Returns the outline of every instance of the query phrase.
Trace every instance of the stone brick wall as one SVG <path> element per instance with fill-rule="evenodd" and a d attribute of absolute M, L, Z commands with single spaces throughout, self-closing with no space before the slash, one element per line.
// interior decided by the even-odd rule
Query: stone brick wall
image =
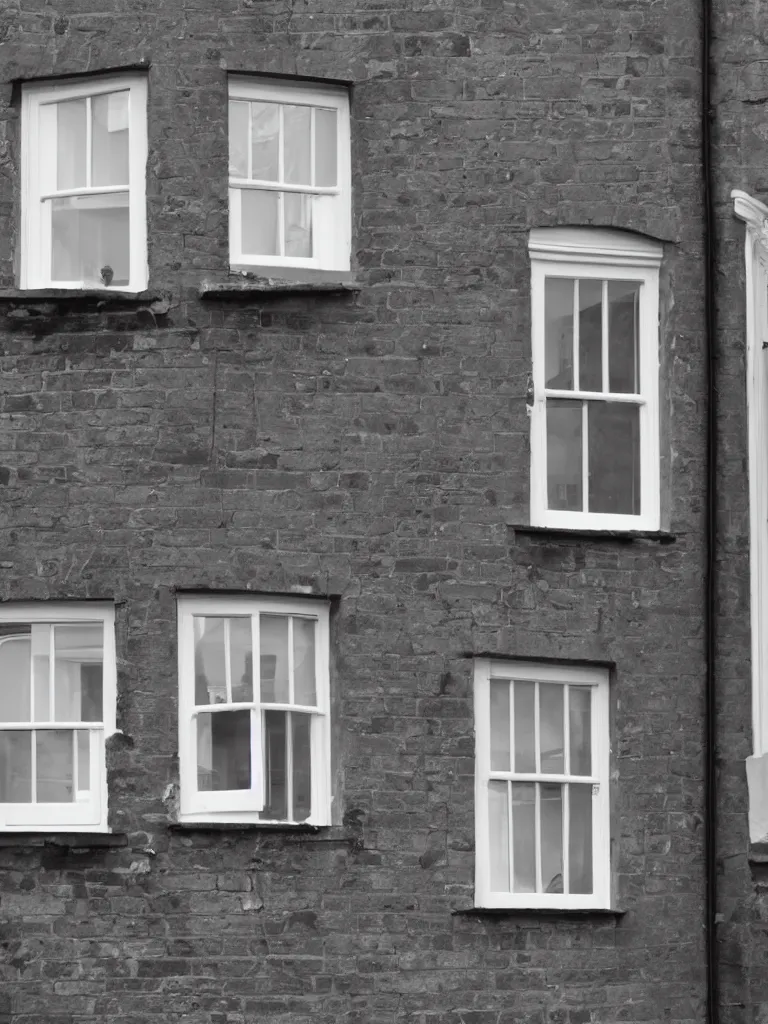
<path fill-rule="evenodd" d="M 174 0 L 5 0 L 0 15 L 0 285 L 13 286 L 18 220 L 19 80 L 141 64 L 149 68 L 148 234 L 153 305 L 4 301 L 0 307 L 0 596 L 7 601 L 102 597 L 118 602 L 119 728 L 109 752 L 112 845 L 95 848 L 1 840 L 2 1018 L 14 1022 L 264 1021 L 476 1024 L 701 1021 L 704 1010 L 702 823 L 704 380 L 697 6 L 691 0 L 412 4 Z M 550 224 L 617 226 L 647 233 L 665 244 L 662 345 L 666 516 L 675 544 L 517 535 L 510 526 L 528 521 L 528 427 L 524 397 L 530 365 L 527 229 Z M 176 757 L 175 591 L 184 587 L 285 592 L 299 586 L 334 597 L 332 685 L 337 706 L 335 826 L 311 835 L 172 831 Z M 614 862 L 619 917 L 474 917 L 451 914 L 473 901 L 472 653 L 613 661 Z M 354 258 L 363 289 L 355 295 L 259 296 L 243 301 L 199 300 L 201 279 L 226 274 L 226 70 L 327 76 L 353 82 Z"/>

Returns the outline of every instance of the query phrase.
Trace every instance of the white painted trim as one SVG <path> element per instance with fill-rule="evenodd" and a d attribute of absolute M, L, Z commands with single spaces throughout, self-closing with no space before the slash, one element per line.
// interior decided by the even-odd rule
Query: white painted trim
<path fill-rule="evenodd" d="M 475 744 L 475 906 L 488 908 L 563 909 L 606 909 L 611 907 L 610 830 L 610 797 L 609 674 L 607 669 L 587 666 L 557 665 L 516 661 L 501 661 L 480 658 L 475 661 L 474 682 Z M 495 679 L 581 685 L 592 687 L 592 776 L 588 777 L 568 776 L 573 782 L 593 784 L 593 894 L 520 893 L 492 891 L 490 887 L 490 852 L 487 840 L 488 824 L 487 784 L 492 774 L 490 768 L 490 681 Z M 567 777 L 549 776 L 536 773 L 539 781 L 559 781 Z M 568 723 L 564 720 L 564 729 L 567 734 Z M 517 779 L 517 772 L 508 775 Z"/>
<path fill-rule="evenodd" d="M 267 79 L 232 75 L 229 79 L 229 101 L 257 101 L 330 108 L 337 110 L 337 188 L 331 189 L 288 185 L 284 188 L 278 181 L 262 185 L 261 189 L 313 196 L 312 206 L 313 257 L 292 257 L 278 254 L 260 256 L 242 253 L 241 191 L 261 187 L 249 179 L 229 178 L 229 222 L 230 264 L 231 268 L 277 266 L 349 272 L 351 261 L 351 148 L 349 91 L 341 86 Z"/>
<path fill-rule="evenodd" d="M 260 701 L 260 659 L 253 657 L 254 697 L 252 702 L 239 702 L 235 707 L 252 709 L 259 726 L 253 728 L 252 743 L 253 783 L 250 791 L 202 792 L 197 789 L 197 764 L 195 751 L 194 716 L 206 707 L 197 708 L 195 704 L 193 617 L 204 615 L 219 617 L 251 616 L 253 649 L 258 651 L 259 614 L 290 615 L 316 621 L 315 650 L 316 705 L 311 724 L 312 813 L 305 823 L 319 826 L 330 824 L 331 767 L 330 744 L 329 642 L 329 604 L 320 600 L 283 597 L 212 595 L 182 595 L 177 600 L 178 627 L 179 705 L 180 822 L 264 822 L 259 813 L 263 809 L 262 728 L 262 710 L 285 706 Z"/>
<path fill-rule="evenodd" d="M 76 727 L 91 732 L 90 758 L 91 800 L 69 803 L 50 803 L 0 804 L 0 832 L 32 831 L 37 832 L 69 831 L 78 832 L 108 832 L 108 798 L 105 743 L 116 730 L 116 658 L 114 605 L 102 602 L 59 603 L 38 602 L 32 603 L 0 603 L 0 623 L 63 625 L 68 623 L 101 622 L 103 627 L 102 723 L 41 723 L 43 729 Z M 10 723 L 3 723 L 2 729 L 9 729 Z"/>
<path fill-rule="evenodd" d="M 739 190 L 733 190 L 734 214 L 745 223 L 746 343 L 746 395 L 747 401 L 750 525 L 750 604 L 752 691 L 753 753 L 758 757 L 768 752 L 768 499 L 768 468 L 765 463 L 768 452 L 768 355 L 764 347 L 768 342 L 768 206 Z"/>
<path fill-rule="evenodd" d="M 20 289 L 52 288 L 73 289 L 92 288 L 136 292 L 144 290 L 148 283 L 146 206 L 146 169 L 148 150 L 147 127 L 147 78 L 141 74 L 126 74 L 57 82 L 25 83 L 22 88 L 21 189 L 21 242 Z M 52 170 L 56 165 L 56 140 L 54 131 L 44 132 L 41 127 L 41 114 L 49 104 L 80 98 L 86 98 L 120 90 L 129 92 L 129 182 L 123 189 L 99 188 L 59 190 L 52 186 Z M 130 263 L 128 284 L 107 286 L 89 281 L 53 281 L 51 274 L 50 203 L 44 203 L 42 198 L 52 195 L 68 196 L 73 194 L 98 195 L 117 191 L 128 192 Z"/>
<path fill-rule="evenodd" d="M 531 230 L 529 245 L 531 257 L 531 312 L 533 404 L 529 407 L 531 423 L 530 516 L 532 525 L 563 529 L 596 530 L 658 530 L 660 526 L 659 350 L 659 266 L 662 250 L 660 245 L 627 233 L 586 229 L 547 228 Z M 546 405 L 551 390 L 545 387 L 545 282 L 548 277 L 601 280 L 630 280 L 640 283 L 639 316 L 640 382 L 638 396 L 632 399 L 623 394 L 614 396 L 618 402 L 634 401 L 639 406 L 640 452 L 640 515 L 553 510 L 548 507 Z"/>

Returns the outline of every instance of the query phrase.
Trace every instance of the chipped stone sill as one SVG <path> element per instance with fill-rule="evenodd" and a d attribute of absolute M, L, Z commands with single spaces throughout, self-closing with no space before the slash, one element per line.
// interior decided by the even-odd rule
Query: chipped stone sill
<path fill-rule="evenodd" d="M 45 311 L 46 306 L 58 309 L 65 307 L 99 310 L 106 307 L 140 306 L 149 310 L 156 315 L 165 315 L 170 307 L 170 296 L 154 290 L 146 290 L 139 292 L 132 292 L 109 289 L 64 289 L 49 288 L 26 290 L 16 289 L 0 289 L 0 307 L 9 306 L 13 309 L 5 315 L 20 317 L 26 310 Z"/>
<path fill-rule="evenodd" d="M 350 842 L 360 845 L 361 833 L 356 829 L 350 829 L 345 826 L 319 826 L 302 823 L 258 822 L 204 822 L 186 821 L 169 823 L 168 828 L 171 832 L 186 835 L 206 833 L 218 834 L 223 833 L 250 836 L 273 834 L 280 834 L 286 837 L 294 837 L 298 840 L 306 839 L 313 842 Z"/>
<path fill-rule="evenodd" d="M 543 908 L 493 908 L 471 907 L 455 909 L 450 913 L 454 916 L 499 917 L 552 917 L 565 919 L 570 918 L 620 918 L 628 912 L 624 909 L 608 908 L 555 908 L 551 907 Z"/>
<path fill-rule="evenodd" d="M 127 846 L 128 842 L 126 834 L 122 833 L 87 832 L 44 832 L 34 831 L 20 832 L 0 832 L 0 848 L 17 847 L 56 847 L 68 849 L 84 849 Z"/>
<path fill-rule="evenodd" d="M 668 531 L 618 530 L 602 530 L 574 529 L 551 527 L 542 527 L 523 524 L 508 524 L 508 528 L 513 530 L 516 534 L 568 539 L 579 539 L 612 540 L 622 543 L 630 543 L 636 541 L 653 541 L 663 544 L 673 544 L 677 539 L 676 535 Z"/>
<path fill-rule="evenodd" d="M 292 275 L 278 273 L 256 274 L 233 274 L 224 280 L 214 280 L 206 279 L 201 282 L 198 292 L 201 299 L 246 299 L 250 297 L 286 294 L 339 294 L 360 292 L 362 285 L 352 273 L 307 273 Z"/>

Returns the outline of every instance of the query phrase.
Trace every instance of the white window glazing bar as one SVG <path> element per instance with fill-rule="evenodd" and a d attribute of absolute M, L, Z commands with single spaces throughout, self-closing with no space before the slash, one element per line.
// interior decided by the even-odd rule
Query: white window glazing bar
<path fill-rule="evenodd" d="M 585 512 L 589 512 L 589 443 L 588 420 L 588 402 L 583 400 L 582 405 L 582 505 Z"/>
<path fill-rule="evenodd" d="M 226 703 L 231 706 L 232 702 L 231 656 L 231 634 L 230 625 L 231 621 L 229 617 L 223 619 L 224 629 L 224 647 L 225 671 Z"/>
<path fill-rule="evenodd" d="M 315 184 L 315 163 L 316 141 L 316 108 L 310 105 L 310 181 L 313 187 Z"/>
<path fill-rule="evenodd" d="M 614 403 L 622 402 L 642 406 L 646 404 L 646 399 L 639 394 L 625 393 L 610 393 L 583 391 L 573 391 L 558 389 L 545 389 L 545 397 L 550 398 L 593 401 L 597 400 L 610 401 Z"/>
<path fill-rule="evenodd" d="M 246 169 L 248 178 L 252 180 L 253 176 L 253 164 L 252 157 L 253 145 L 252 122 L 252 103 L 246 103 L 247 111 L 247 158 Z"/>
<path fill-rule="evenodd" d="M 540 739 L 540 714 L 539 691 L 539 684 L 538 681 L 534 683 L 534 742 L 535 764 L 535 774 L 537 778 L 541 772 Z"/>
<path fill-rule="evenodd" d="M 55 631 L 53 625 L 49 625 L 49 656 L 48 675 L 49 679 L 48 684 L 49 718 L 50 722 L 54 722 L 55 718 Z"/>
<path fill-rule="evenodd" d="M 286 810 L 287 820 L 291 821 L 295 820 L 293 801 L 293 746 L 292 723 L 292 712 L 285 712 L 285 741 L 286 745 L 285 752 L 286 776 L 285 784 L 286 800 Z"/>
<path fill-rule="evenodd" d="M 123 185 L 113 186 L 96 186 L 76 187 L 48 192 L 44 193 L 40 195 L 40 201 L 43 202 L 58 198 L 63 198 L 83 196 L 93 196 L 115 194 L 124 194 L 129 195 L 129 186 Z"/>
<path fill-rule="evenodd" d="M 488 776 L 490 780 L 500 781 L 509 780 L 517 782 L 532 782 L 571 783 L 597 783 L 599 779 L 598 775 L 578 776 L 562 774 L 510 772 L 490 771 Z"/>
<path fill-rule="evenodd" d="M 31 790 L 31 803 L 37 804 L 37 734 L 35 729 L 31 729 L 31 761 L 30 768 Z"/>
<path fill-rule="evenodd" d="M 284 184 L 285 168 L 284 150 L 285 146 L 284 109 L 283 104 L 278 104 L 278 179 L 281 186 Z M 285 254 L 285 227 L 284 204 L 284 192 L 282 189 L 278 194 L 278 243 L 279 255 L 284 258 Z"/>
<path fill-rule="evenodd" d="M 78 752 L 78 734 L 76 730 L 72 730 L 71 734 L 72 738 L 73 779 L 73 793 L 74 799 L 76 802 L 79 789 L 79 775 Z"/>
<path fill-rule="evenodd" d="M 609 392 L 609 348 L 608 283 L 607 279 L 602 281 L 601 306 L 601 320 L 602 376 L 602 390 L 605 394 Z"/>
<path fill-rule="evenodd" d="M 52 721 L 44 722 L 34 721 L 36 722 L 25 721 L 27 722 L 3 722 L 0 732 L 13 731 L 27 731 L 36 730 L 40 731 L 51 730 L 61 730 L 80 729 L 94 732 L 104 730 L 104 724 L 99 722 L 66 721 L 56 722 Z M 216 706 L 221 710 L 221 705 Z"/>
<path fill-rule="evenodd" d="M 514 892 L 514 844 L 513 805 L 512 793 L 513 793 L 512 783 L 511 781 L 507 783 L 508 825 L 508 870 L 509 874 L 508 881 L 508 892 Z"/>
<path fill-rule="evenodd" d="M 341 190 L 336 186 L 322 186 L 287 183 L 254 179 L 249 180 L 233 178 L 229 181 L 230 187 L 246 190 L 272 191 L 325 196 L 337 196 L 341 194 Z M 125 191 L 125 186 L 111 189 L 115 191 Z M 62 192 L 55 195 L 66 195 L 70 192 Z M 106 188 L 97 191 L 109 191 Z M 98 190 L 89 190 L 94 193 Z"/>
<path fill-rule="evenodd" d="M 574 278 L 573 285 L 573 326 L 572 330 L 573 342 L 573 374 L 572 393 L 580 390 L 580 358 L 579 301 L 579 280 Z"/>
<path fill-rule="evenodd" d="M 540 786 L 537 782 L 534 787 L 535 801 L 535 823 L 534 827 L 535 847 L 535 889 L 536 893 L 542 893 L 542 876 L 541 853 L 541 825 Z"/>
<path fill-rule="evenodd" d="M 288 704 L 293 707 L 295 694 L 294 685 L 294 660 L 293 637 L 293 620 L 292 616 L 288 616 L 287 640 L 288 646 L 287 658 L 288 666 Z"/>
<path fill-rule="evenodd" d="M 570 777 L 570 685 L 563 685 L 563 753 L 564 751 L 563 764 L 564 774 Z"/>
<path fill-rule="evenodd" d="M 570 813 L 570 787 L 567 783 L 561 786 L 562 801 L 561 799 L 562 811 L 562 867 L 563 893 L 568 894 L 570 890 L 569 853 Z"/>
<path fill-rule="evenodd" d="M 91 96 L 86 96 L 86 185 L 90 188 L 92 180 L 92 105 Z"/>

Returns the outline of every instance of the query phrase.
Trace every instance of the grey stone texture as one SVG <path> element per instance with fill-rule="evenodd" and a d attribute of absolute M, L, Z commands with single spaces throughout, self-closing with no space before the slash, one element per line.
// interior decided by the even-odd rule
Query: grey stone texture
<path fill-rule="evenodd" d="M 0 287 L 12 290 L 19 235 L 19 80 L 146 65 L 149 79 L 148 221 L 150 293 L 142 302 L 47 298 L 0 300 L 0 597 L 4 600 L 111 599 L 118 604 L 118 736 L 109 749 L 110 822 L 125 844 L 88 848 L 4 839 L 0 850 L 1 1020 L 18 1024 L 242 1024 L 590 1024 L 702 1021 L 704 1014 L 703 792 L 705 396 L 699 6 L 691 0 L 440 0 L 273 0 L 4 0 L 0 16 Z M 555 225 L 620 226 L 664 241 L 661 332 L 664 517 L 675 543 L 523 535 L 511 526 L 528 522 L 529 227 Z M 332 598 L 335 787 L 333 828 L 314 835 L 172 830 L 177 767 L 175 591 L 186 588 L 286 593 L 298 586 Z M 456 915 L 472 903 L 474 859 L 472 653 L 612 662 L 613 868 L 618 917 Z M 358 292 L 199 297 L 202 281 L 227 280 L 226 74 L 230 70 L 344 79 L 352 84 L 353 256 Z M 723 705 L 724 897 L 735 909 L 726 934 L 740 973 L 754 955 L 753 998 L 768 998 L 757 942 L 768 910 L 747 886 L 743 761 L 748 745 L 747 617 L 740 227 L 727 219 L 727 188 L 765 182 L 764 106 L 746 105 L 737 89 L 762 96 L 761 70 L 738 76 L 743 51 L 736 49 L 722 79 L 721 159 L 740 151 L 739 132 L 753 132 L 742 182 L 730 177 L 718 194 L 730 272 L 721 276 L 721 468 L 737 480 L 723 499 L 722 595 L 734 648 L 723 659 Z"/>

